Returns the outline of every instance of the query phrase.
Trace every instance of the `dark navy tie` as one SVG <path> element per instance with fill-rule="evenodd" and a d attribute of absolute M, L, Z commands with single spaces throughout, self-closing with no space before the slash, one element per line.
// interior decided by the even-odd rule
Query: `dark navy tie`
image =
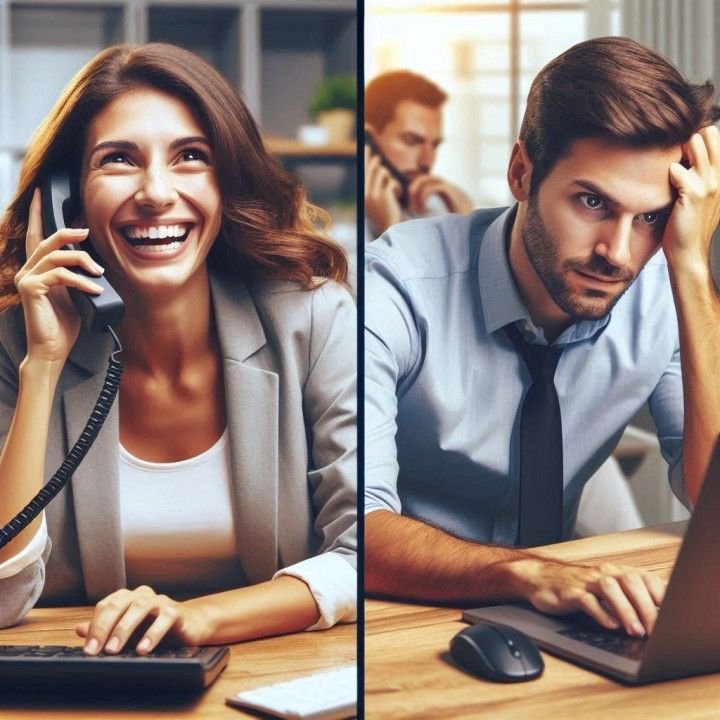
<path fill-rule="evenodd" d="M 562 428 L 559 401 L 554 382 L 554 375 L 562 350 L 551 346 L 527 343 L 515 325 L 506 325 L 505 330 L 525 362 L 532 381 L 522 403 L 520 426 L 520 488 L 518 546 L 529 547 L 559 542 L 562 538 L 563 477 Z"/>

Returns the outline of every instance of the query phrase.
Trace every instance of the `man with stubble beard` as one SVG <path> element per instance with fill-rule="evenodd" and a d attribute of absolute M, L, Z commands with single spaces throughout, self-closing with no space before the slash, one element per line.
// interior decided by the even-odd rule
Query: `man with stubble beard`
<path fill-rule="evenodd" d="M 522 599 L 551 614 L 583 610 L 603 626 L 638 636 L 651 632 L 666 585 L 656 577 L 621 566 L 586 567 L 543 559 L 524 548 L 570 538 L 583 485 L 613 450 L 626 425 L 647 401 L 651 409 L 674 493 L 691 509 L 696 500 L 720 429 L 719 362 L 720 304 L 710 271 L 710 243 L 720 216 L 720 140 L 711 84 L 690 85 L 664 58 L 627 38 L 603 38 L 578 44 L 548 64 L 532 84 L 519 138 L 509 158 L 508 179 L 515 206 L 413 222 L 392 228 L 366 250 L 365 545 L 366 591 L 426 601 L 493 602 Z"/>

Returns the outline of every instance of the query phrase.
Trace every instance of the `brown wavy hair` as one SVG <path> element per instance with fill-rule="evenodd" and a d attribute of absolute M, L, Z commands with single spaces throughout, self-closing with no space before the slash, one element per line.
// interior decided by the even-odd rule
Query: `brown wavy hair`
<path fill-rule="evenodd" d="M 13 278 L 25 261 L 25 240 L 30 201 L 41 176 L 55 167 L 63 167 L 78 179 L 87 130 L 93 118 L 111 101 L 131 89 L 147 87 L 163 91 L 183 101 L 196 115 L 210 139 L 222 202 L 222 227 L 207 260 L 246 279 L 283 279 L 298 282 L 308 289 L 316 286 L 319 277 L 345 282 L 347 275 L 347 259 L 341 247 L 323 234 L 328 224 L 328 214 L 308 202 L 301 182 L 266 151 L 258 127 L 238 94 L 219 72 L 195 54 L 170 44 L 153 43 L 142 46 L 119 44 L 101 52 L 75 75 L 31 140 L 22 167 L 18 189 L 0 225 L 0 312 L 20 303 Z"/>
<path fill-rule="evenodd" d="M 698 130 L 717 121 L 720 116 L 720 110 L 714 103 L 714 89 L 712 83 L 690 84 L 667 59 L 637 42 L 625 37 L 607 37 L 589 40 L 575 45 L 550 62 L 541 70 L 532 83 L 519 136 L 524 142 L 533 165 L 530 190 L 534 194 L 555 163 L 568 152 L 574 140 L 591 137 L 602 137 L 638 148 L 668 148 L 685 143 Z"/>

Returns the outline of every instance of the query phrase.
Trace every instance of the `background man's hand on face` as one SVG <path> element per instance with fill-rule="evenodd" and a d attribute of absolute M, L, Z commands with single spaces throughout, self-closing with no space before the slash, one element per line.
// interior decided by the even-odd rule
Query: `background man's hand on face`
<path fill-rule="evenodd" d="M 720 130 L 715 126 L 708 126 L 695 133 L 681 149 L 689 165 L 686 169 L 680 162 L 670 165 L 670 180 L 678 194 L 665 229 L 663 247 L 671 266 L 695 267 L 706 268 L 709 261 L 711 240 L 720 219 Z"/>
<path fill-rule="evenodd" d="M 364 160 L 365 176 L 365 188 L 364 201 L 365 215 L 371 223 L 373 231 L 379 235 L 383 233 L 388 227 L 399 222 L 403 219 L 403 213 L 398 198 L 401 191 L 400 185 L 383 165 L 380 156 L 372 153 L 369 147 L 366 147 Z"/>
<path fill-rule="evenodd" d="M 365 154 L 365 214 L 371 222 L 376 233 L 382 233 L 387 227 L 404 219 L 403 209 L 398 199 L 403 193 L 398 175 L 409 183 L 407 187 L 407 210 L 411 216 L 424 216 L 428 214 L 428 199 L 434 195 L 439 196 L 449 212 L 468 213 L 473 209 L 473 202 L 459 187 L 438 176 L 432 175 L 438 148 L 442 141 L 442 112 L 440 106 L 427 106 L 410 98 L 398 102 L 391 119 L 378 128 L 366 122 L 365 133 L 371 137 L 371 142 L 379 148 L 379 153 L 374 153 L 366 147 Z M 397 173 L 395 178 L 388 166 Z"/>
<path fill-rule="evenodd" d="M 416 177 L 410 184 L 408 190 L 408 207 L 411 212 L 417 215 L 422 215 L 426 213 L 428 199 L 433 195 L 439 195 L 450 213 L 470 213 L 473 209 L 473 204 L 470 198 L 457 186 L 440 177 L 426 174 Z"/>

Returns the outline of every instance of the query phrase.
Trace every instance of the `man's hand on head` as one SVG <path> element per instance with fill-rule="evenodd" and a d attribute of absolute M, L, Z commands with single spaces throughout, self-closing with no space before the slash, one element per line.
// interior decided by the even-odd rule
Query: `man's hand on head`
<path fill-rule="evenodd" d="M 715 126 L 707 126 L 692 136 L 682 148 L 688 167 L 676 162 L 670 166 L 670 180 L 677 193 L 677 198 L 665 229 L 663 240 L 663 247 L 672 270 L 695 269 L 707 270 L 709 266 L 710 244 L 720 218 L 720 130 Z"/>
<path fill-rule="evenodd" d="M 471 199 L 457 186 L 440 177 L 429 175 L 420 175 L 411 182 L 408 189 L 409 208 L 414 214 L 421 215 L 426 212 L 428 198 L 433 195 L 440 196 L 450 212 L 463 214 L 471 212 L 474 207 Z"/>
<path fill-rule="evenodd" d="M 371 224 L 374 231 L 379 235 L 392 225 L 399 223 L 402 219 L 402 210 L 398 198 L 401 189 L 399 184 L 383 165 L 380 156 L 372 153 L 369 147 L 366 147 L 364 160 L 365 178 L 364 211 Z"/>
<path fill-rule="evenodd" d="M 720 432 L 720 387 L 718 369 L 720 338 L 720 299 L 713 280 L 710 259 L 711 242 L 720 218 L 720 130 L 714 126 L 707 126 L 694 135 L 681 147 L 688 167 L 673 162 L 669 170 L 670 181 L 678 194 L 664 231 L 663 242 L 677 314 L 683 386 L 683 477 L 691 502 L 696 503 Z"/>

